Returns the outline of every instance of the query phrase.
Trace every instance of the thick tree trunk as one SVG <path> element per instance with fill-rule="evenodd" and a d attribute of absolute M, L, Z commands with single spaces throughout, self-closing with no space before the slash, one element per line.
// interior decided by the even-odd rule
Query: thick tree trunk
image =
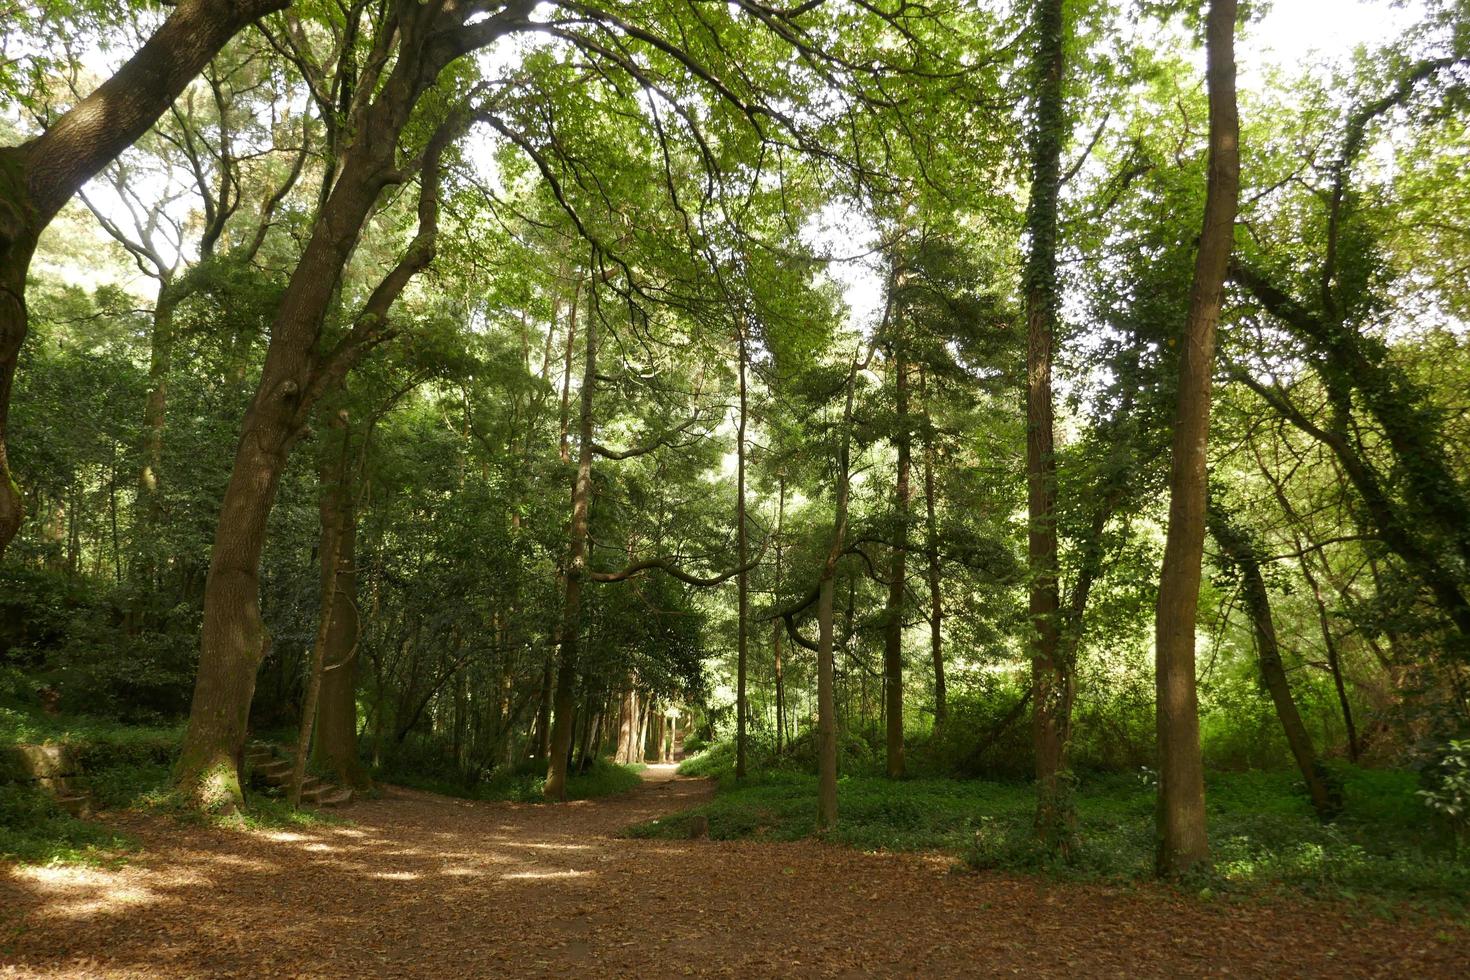
<path fill-rule="evenodd" d="M 1032 184 L 1027 216 L 1029 251 L 1026 268 L 1027 362 L 1027 445 L 1029 610 L 1033 632 L 1031 643 L 1033 702 L 1033 734 L 1037 799 L 1034 830 L 1044 847 L 1065 857 L 1071 853 L 1075 834 L 1075 816 L 1065 781 L 1073 686 L 1072 672 L 1059 647 L 1058 550 L 1055 509 L 1056 484 L 1052 381 L 1053 347 L 1059 304 L 1056 256 L 1061 155 L 1066 136 L 1063 90 L 1065 20 L 1062 0 L 1038 0 L 1035 9 L 1036 49 L 1032 68 L 1036 93 L 1031 148 Z"/>
<path fill-rule="evenodd" d="M 1209 857 L 1195 671 L 1195 630 L 1205 528 L 1207 451 L 1215 338 L 1238 204 L 1239 172 L 1234 47 L 1237 0 L 1211 0 L 1207 23 L 1207 67 L 1210 111 L 1209 170 L 1204 222 L 1197 255 L 1189 311 L 1181 343 L 1177 415 L 1172 446 L 1169 520 L 1156 614 L 1156 681 L 1159 766 L 1157 869 L 1162 876 L 1179 876 L 1205 863 Z"/>
<path fill-rule="evenodd" d="M 897 458 L 894 495 L 895 533 L 889 571 L 889 589 L 884 616 L 884 679 L 886 738 L 886 773 L 889 779 L 902 779 L 905 774 L 904 741 L 903 630 L 903 609 L 906 590 L 906 564 L 911 470 L 908 410 L 907 366 L 900 348 L 895 344 L 894 363 L 896 390 Z"/>
<path fill-rule="evenodd" d="M 1282 726 L 1290 750 L 1307 787 L 1315 810 L 1322 821 L 1332 820 L 1340 808 L 1340 801 L 1336 800 L 1321 771 L 1311 739 L 1294 700 L 1282 660 L 1268 593 L 1261 569 L 1261 558 L 1258 548 L 1247 532 L 1236 526 L 1215 500 L 1210 498 L 1207 507 L 1207 523 L 1210 532 L 1228 559 L 1240 573 L 1243 596 L 1251 618 L 1262 677 Z"/>
<path fill-rule="evenodd" d="M 233 805 L 242 799 L 237 772 L 257 670 L 269 640 L 259 610 L 259 562 L 279 481 L 293 444 L 303 430 L 315 402 L 341 381 L 356 359 L 384 335 L 389 310 L 412 277 L 433 259 L 437 219 L 440 156 L 455 130 L 447 123 L 437 130 L 424 154 L 419 197 L 419 232 L 396 266 L 382 279 L 355 320 L 350 337 L 329 354 L 318 349 L 323 322 L 337 294 L 337 284 L 380 193 L 394 177 L 397 139 L 413 110 L 427 65 L 418 62 L 419 51 L 403 51 L 377 100 L 359 117 L 360 132 L 345 154 L 340 173 L 276 310 L 260 380 L 244 420 L 231 475 L 222 502 L 205 590 L 200 662 L 187 731 L 175 778 L 181 790 L 200 805 Z"/>
<path fill-rule="evenodd" d="M 320 477 L 322 539 L 327 548 L 320 556 L 322 585 L 319 606 L 319 625 L 309 664 L 306 688 L 302 704 L 297 742 L 288 789 L 288 802 L 293 809 L 299 807 L 307 761 L 317 714 L 329 639 L 337 604 L 337 578 L 340 571 L 341 549 L 343 543 L 341 502 L 327 503 L 326 498 L 341 498 L 345 495 L 350 441 L 345 414 L 331 420 L 330 427 L 341 445 L 322 462 Z"/>
<path fill-rule="evenodd" d="M 633 730 L 637 715 L 636 700 L 631 677 L 619 701 L 619 718 L 618 739 L 614 757 L 614 761 L 620 764 L 625 764 L 631 761 L 631 749 L 633 738 Z"/>
<path fill-rule="evenodd" d="M 737 547 L 739 572 L 737 576 L 737 743 L 735 776 L 742 780 L 747 774 L 747 718 L 749 710 L 747 692 L 748 640 L 748 573 L 745 567 L 748 561 L 748 544 L 746 522 L 746 436 L 747 414 L 747 350 L 745 326 L 742 322 L 738 330 L 739 382 L 739 415 L 737 427 Z"/>
<path fill-rule="evenodd" d="M 330 589 L 332 597 L 312 757 L 315 767 L 332 775 L 337 782 L 356 789 L 368 789 L 373 781 L 359 759 L 356 697 L 359 657 L 360 624 L 357 603 L 357 579 L 355 563 L 356 513 L 353 489 L 347 472 L 331 486 L 323 485 L 319 508 L 321 519 L 321 581 L 325 596 Z M 338 558 L 334 574 L 325 559 L 336 537 Z"/>
<path fill-rule="evenodd" d="M 19 353 L 28 330 L 25 288 L 30 261 L 40 234 L 75 192 L 136 140 L 166 111 L 188 84 L 239 30 L 264 14 L 286 7 L 288 0 L 180 0 L 160 27 L 120 69 L 36 138 L 20 146 L 0 149 L 0 557 L 18 530 L 23 515 L 21 495 L 11 473 L 8 454 L 9 405 Z"/>

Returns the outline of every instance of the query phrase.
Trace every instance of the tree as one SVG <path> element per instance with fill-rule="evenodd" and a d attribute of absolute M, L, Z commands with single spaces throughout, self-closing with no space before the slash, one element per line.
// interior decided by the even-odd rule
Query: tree
<path fill-rule="evenodd" d="M 1195 620 L 1199 593 L 1207 495 L 1205 473 L 1216 331 L 1233 237 L 1240 181 L 1234 55 L 1236 0 L 1211 0 L 1206 24 L 1207 74 L 1210 107 L 1209 170 L 1203 228 L 1197 253 L 1189 310 L 1179 346 L 1178 408 L 1171 453 L 1169 520 L 1156 615 L 1156 704 L 1159 762 L 1157 867 L 1161 876 L 1183 875 L 1209 860 L 1195 674 Z"/>
<path fill-rule="evenodd" d="M 1059 644 L 1058 548 L 1056 526 L 1056 472 L 1052 391 L 1053 348 L 1060 298 L 1057 276 L 1057 215 L 1061 178 L 1061 154 L 1067 135 L 1062 89 L 1065 66 L 1065 22 L 1063 0 L 1037 0 L 1033 9 L 1032 33 L 1035 46 L 1031 69 L 1034 104 L 1029 139 L 1032 177 L 1026 224 L 1028 247 L 1025 276 L 1027 337 L 1027 411 L 1028 557 L 1032 643 L 1032 700 L 1037 802 L 1035 824 L 1038 837 L 1048 848 L 1066 855 L 1071 851 L 1074 819 L 1067 796 L 1066 751 L 1074 682 L 1070 665 L 1063 661 Z"/>
<path fill-rule="evenodd" d="M 239 31 L 263 15 L 283 8 L 290 0 L 181 0 L 157 31 L 112 77 L 53 122 L 44 133 L 18 146 L 0 149 L 0 556 L 17 532 L 22 518 L 21 497 L 13 479 L 7 450 L 10 401 L 19 352 L 27 334 L 26 278 L 39 236 L 76 191 L 151 127 L 197 74 Z"/>

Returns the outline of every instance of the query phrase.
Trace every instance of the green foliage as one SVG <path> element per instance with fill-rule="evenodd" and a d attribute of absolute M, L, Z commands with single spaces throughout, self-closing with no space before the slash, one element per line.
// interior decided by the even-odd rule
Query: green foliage
<path fill-rule="evenodd" d="M 381 770 L 375 775 L 385 781 L 450 796 L 483 801 L 502 801 L 526 803 L 543 803 L 544 767 L 538 767 L 531 771 L 503 770 L 484 781 L 471 785 L 445 778 L 435 778 L 414 770 L 392 767 Z M 624 765 L 597 758 L 585 771 L 572 771 L 567 782 L 567 797 L 572 800 L 598 798 L 629 792 L 642 784 L 641 765 Z"/>
<path fill-rule="evenodd" d="M 1284 773 L 1215 773 L 1209 778 L 1207 797 L 1215 869 L 1209 885 L 1222 892 L 1242 894 L 1283 886 L 1326 898 L 1366 898 L 1470 914 L 1470 863 L 1455 857 L 1429 829 L 1415 797 L 1413 773 L 1342 769 L 1347 809 L 1335 824 L 1323 825 L 1314 817 L 1303 786 Z M 847 776 L 839 782 L 839 826 L 825 839 L 866 850 L 943 850 L 981 868 L 1039 871 L 1086 880 L 1127 881 L 1153 876 L 1153 784 L 1145 777 L 1120 775 L 1083 778 L 1076 795 L 1081 845 L 1071 863 L 1054 863 L 1036 843 L 1032 826 L 1034 794 L 1029 784 L 924 778 L 897 783 L 876 777 Z M 812 835 L 816 785 L 812 776 L 780 772 L 739 784 L 726 776 L 714 801 L 689 813 L 706 816 L 714 839 L 794 840 Z M 631 827 L 633 836 L 675 838 L 683 835 L 687 814 Z"/>
<path fill-rule="evenodd" d="M 42 791 L 0 782 L 0 857 L 28 864 L 108 863 L 137 848 L 136 841 L 124 834 L 94 822 L 74 818 L 61 809 L 50 795 Z"/>
<path fill-rule="evenodd" d="M 1439 746 L 1421 773 L 1422 788 L 1416 793 L 1438 821 L 1442 822 L 1449 835 L 1458 847 L 1470 840 L 1470 739 L 1452 739 Z"/>

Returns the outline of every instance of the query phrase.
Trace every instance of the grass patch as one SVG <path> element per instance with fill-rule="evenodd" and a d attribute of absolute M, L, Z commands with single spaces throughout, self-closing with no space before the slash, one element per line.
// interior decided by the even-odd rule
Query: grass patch
<path fill-rule="evenodd" d="M 497 774 L 471 787 L 452 780 L 421 775 L 394 767 L 387 767 L 375 774 L 375 778 L 394 784 L 465 799 L 535 803 L 543 802 L 544 772 L 508 771 Z M 567 795 L 570 800 L 590 799 L 616 795 L 635 789 L 643 782 L 640 773 L 644 766 L 616 764 L 600 758 L 586 772 L 571 775 L 567 781 Z"/>
<path fill-rule="evenodd" d="M 249 792 L 244 810 L 233 814 L 202 814 L 181 802 L 172 791 L 171 772 L 184 726 L 141 726 L 88 717 L 47 715 L 0 707 L 0 745 L 59 744 L 73 746 L 84 774 L 81 780 L 90 790 L 96 810 L 148 812 L 194 824 L 237 830 L 274 829 L 344 823 L 343 818 L 313 810 L 292 810 L 284 800 Z M 0 771 L 0 857 L 26 864 L 116 864 L 138 848 L 138 841 L 99 822 L 74 818 L 62 809 L 50 795 L 23 783 L 5 781 Z"/>
<path fill-rule="evenodd" d="M 41 791 L 12 784 L 0 785 L 0 859 L 8 859 L 24 864 L 112 864 L 137 848 L 137 841 L 95 822 L 77 819 L 62 810 L 50 796 Z"/>
<path fill-rule="evenodd" d="M 1345 811 L 1331 826 L 1317 822 L 1300 782 L 1281 772 L 1211 773 L 1206 787 L 1214 870 L 1200 885 L 1221 892 L 1248 892 L 1283 887 L 1327 898 L 1356 900 L 1388 910 L 1401 903 L 1459 916 L 1470 914 L 1470 860 L 1455 853 L 1417 798 L 1415 773 L 1342 768 Z M 1071 864 L 1061 865 L 1038 853 L 1031 840 L 1033 790 L 1025 783 L 927 778 L 893 782 L 880 777 L 853 775 L 839 782 L 839 825 L 825 839 L 865 850 L 940 850 L 978 867 L 1041 872 L 1072 879 L 1121 882 L 1146 879 L 1152 874 L 1154 789 L 1136 776 L 1112 775 L 1084 779 L 1076 794 L 1081 848 Z M 686 761 L 680 773 L 718 775 L 721 788 L 714 801 L 687 814 L 630 828 L 633 836 L 678 838 L 685 834 L 689 814 L 707 816 L 711 838 L 793 840 L 814 834 L 816 779 L 806 774 L 774 772 L 737 784 L 722 765 L 720 746 L 705 755 Z"/>

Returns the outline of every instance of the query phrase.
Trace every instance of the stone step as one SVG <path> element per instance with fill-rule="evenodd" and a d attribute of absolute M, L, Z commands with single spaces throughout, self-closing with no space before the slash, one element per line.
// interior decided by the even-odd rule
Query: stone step
<path fill-rule="evenodd" d="M 289 769 L 278 776 L 267 776 L 264 781 L 270 786 L 285 790 L 289 788 L 291 774 Z M 303 793 L 314 789 L 322 784 L 321 778 L 307 774 L 302 781 Z"/>
<path fill-rule="evenodd" d="M 331 791 L 322 793 L 316 801 L 322 807 L 337 807 L 344 806 L 350 803 L 354 796 L 354 791 L 350 788 L 343 788 L 331 787 Z"/>
<path fill-rule="evenodd" d="M 254 767 L 256 774 L 268 781 L 272 781 L 278 778 L 288 778 L 293 766 L 292 760 L 276 759 Z"/>
<path fill-rule="evenodd" d="M 336 793 L 338 789 L 335 785 L 321 782 L 320 780 L 313 780 L 311 785 L 304 784 L 301 796 L 302 801 L 307 803 L 320 804 L 324 798 Z"/>
<path fill-rule="evenodd" d="M 55 801 L 67 812 L 72 816 L 81 819 L 89 818 L 92 814 L 92 801 L 89 795 L 85 794 L 57 796 Z"/>

